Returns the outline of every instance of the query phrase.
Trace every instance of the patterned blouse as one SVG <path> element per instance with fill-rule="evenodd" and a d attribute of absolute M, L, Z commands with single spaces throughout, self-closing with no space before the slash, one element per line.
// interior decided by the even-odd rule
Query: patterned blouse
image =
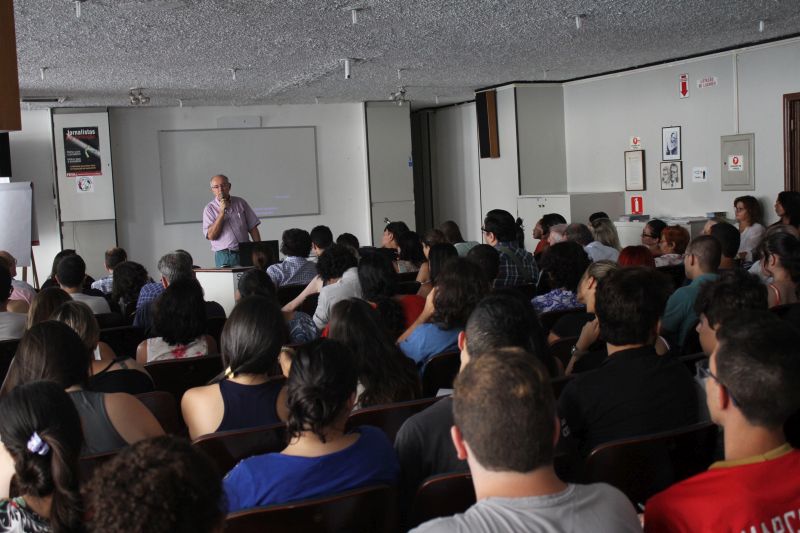
<path fill-rule="evenodd" d="M 531 302 L 536 312 L 541 313 L 579 308 L 583 305 L 578 302 L 576 294 L 563 288 L 557 288 L 543 295 L 534 297 Z"/>
<path fill-rule="evenodd" d="M 27 533 L 49 533 L 52 531 L 50 525 L 46 519 L 38 515 L 28 508 L 23 498 L 17 497 L 18 498 L 0 500 L 0 532 Z"/>

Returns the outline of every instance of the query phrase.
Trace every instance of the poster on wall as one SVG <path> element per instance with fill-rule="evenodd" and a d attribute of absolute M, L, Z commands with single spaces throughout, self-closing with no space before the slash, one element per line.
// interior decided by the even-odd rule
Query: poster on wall
<path fill-rule="evenodd" d="M 94 127 L 63 128 L 66 177 L 89 176 L 97 176 L 102 175 L 99 135 L 99 127 Z"/>

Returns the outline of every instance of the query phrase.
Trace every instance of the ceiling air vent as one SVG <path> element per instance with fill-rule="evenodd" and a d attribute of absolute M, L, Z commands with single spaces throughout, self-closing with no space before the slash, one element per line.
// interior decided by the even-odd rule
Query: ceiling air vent
<path fill-rule="evenodd" d="M 21 97 L 21 103 L 44 104 L 57 104 L 64 103 L 68 98 L 64 96 L 32 96 L 28 97 Z"/>

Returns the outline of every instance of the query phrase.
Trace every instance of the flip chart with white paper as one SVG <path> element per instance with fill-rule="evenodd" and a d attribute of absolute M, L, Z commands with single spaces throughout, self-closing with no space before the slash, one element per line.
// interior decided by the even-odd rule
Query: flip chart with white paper
<path fill-rule="evenodd" d="M 32 193 L 31 182 L 17 182 L 15 183 L 0 183 L 0 225 L 3 229 L 0 233 L 0 249 L 10 252 L 17 260 L 19 266 L 31 266 L 32 220 Z"/>
<path fill-rule="evenodd" d="M 274 128 L 214 129 L 204 130 L 167 130 L 159 132 L 159 146 L 164 216 L 164 224 L 200 222 L 205 205 L 213 199 L 208 185 L 212 175 L 225 174 L 232 183 L 231 195 L 244 197 L 259 217 L 272 217 L 319 214 L 319 201 L 316 144 L 316 132 L 314 127 L 282 127 Z"/>

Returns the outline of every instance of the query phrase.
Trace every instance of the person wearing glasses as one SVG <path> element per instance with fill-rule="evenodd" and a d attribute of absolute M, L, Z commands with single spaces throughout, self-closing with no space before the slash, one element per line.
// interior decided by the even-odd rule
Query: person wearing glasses
<path fill-rule="evenodd" d="M 649 249 L 654 258 L 662 254 L 659 245 L 659 241 L 662 232 L 668 225 L 659 219 L 653 219 L 646 224 L 641 235 L 641 244 Z"/>
<path fill-rule="evenodd" d="M 259 229 L 260 220 L 244 199 L 230 195 L 231 183 L 226 175 L 216 175 L 211 178 L 210 187 L 215 198 L 205 206 L 203 217 L 203 233 L 206 239 L 210 241 L 215 255 L 215 266 L 219 268 L 235 266 L 240 264 L 239 255 L 239 242 L 246 242 L 251 239 L 258 243 L 261 239 Z"/>
<path fill-rule="evenodd" d="M 800 407 L 800 360 L 797 356 L 800 334 L 792 325 L 765 311 L 740 311 L 725 320 L 717 332 L 717 345 L 709 360 L 708 370 L 704 369 L 706 401 L 712 420 L 723 429 L 724 460 L 713 463 L 707 471 L 678 483 L 649 499 L 646 504 L 644 524 L 646 533 L 704 531 L 796 531 L 799 522 L 800 496 L 797 481 L 800 470 L 800 451 L 793 449 L 787 440 Z"/>

